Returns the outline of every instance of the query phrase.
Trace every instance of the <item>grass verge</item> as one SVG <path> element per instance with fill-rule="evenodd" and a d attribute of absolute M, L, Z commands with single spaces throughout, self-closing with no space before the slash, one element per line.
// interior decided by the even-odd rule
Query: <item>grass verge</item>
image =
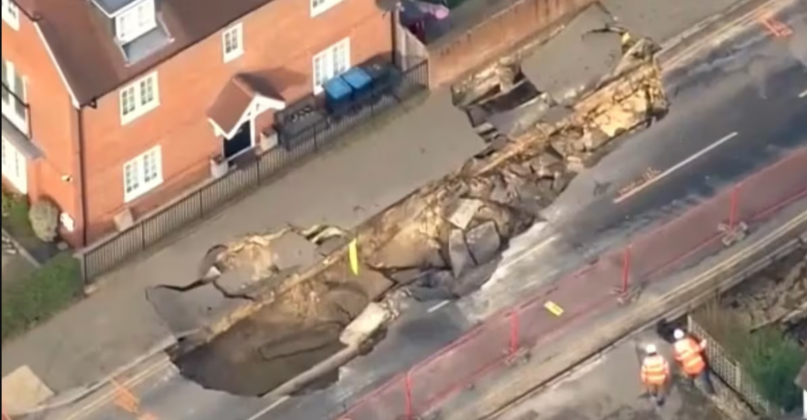
<path fill-rule="evenodd" d="M 68 253 L 59 254 L 31 272 L 24 278 L 3 287 L 2 294 L 2 338 L 3 342 L 26 331 L 32 327 L 47 320 L 60 311 L 67 307 L 81 296 L 83 283 L 81 279 L 79 262 Z"/>

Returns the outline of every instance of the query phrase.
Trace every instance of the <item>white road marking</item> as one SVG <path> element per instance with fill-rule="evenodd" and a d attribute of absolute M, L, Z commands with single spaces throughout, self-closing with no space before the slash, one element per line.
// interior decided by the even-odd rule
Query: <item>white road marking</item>
<path fill-rule="evenodd" d="M 431 307 L 426 311 L 429 313 L 430 313 L 434 312 L 447 305 L 449 302 L 448 300 L 444 300 Z"/>
<path fill-rule="evenodd" d="M 288 396 L 283 396 L 283 397 L 274 402 L 260 411 L 254 415 L 248 418 L 247 420 L 257 420 L 265 414 L 272 410 L 286 401 L 291 397 Z"/>
<path fill-rule="evenodd" d="M 806 90 L 802 92 L 798 95 L 799 98 L 803 98 L 807 97 L 807 90 Z"/>
<path fill-rule="evenodd" d="M 726 142 L 737 136 L 739 132 L 734 132 L 725 136 L 714 143 L 668 169 L 637 188 L 615 199 L 613 203 L 619 203 L 627 199 L 673 173 Z"/>

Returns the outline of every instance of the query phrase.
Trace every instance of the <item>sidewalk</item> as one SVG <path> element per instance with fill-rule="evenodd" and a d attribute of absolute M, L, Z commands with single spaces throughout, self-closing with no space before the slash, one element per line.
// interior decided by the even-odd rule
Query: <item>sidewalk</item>
<path fill-rule="evenodd" d="M 26 364 L 56 393 L 88 384 L 127 364 L 154 346 L 171 342 L 171 335 L 145 298 L 144 288 L 157 284 L 183 285 L 195 280 L 198 262 L 209 247 L 244 233 L 269 229 L 289 222 L 304 226 L 317 223 L 329 223 L 349 229 L 409 194 L 419 187 L 457 168 L 467 159 L 483 148 L 483 142 L 472 130 L 464 114 L 453 108 L 448 91 L 433 92 L 422 104 L 377 131 L 338 146 L 232 206 L 167 247 L 101 278 L 107 286 L 45 324 L 4 346 L 2 353 L 2 374 L 6 375 L 18 367 Z"/>

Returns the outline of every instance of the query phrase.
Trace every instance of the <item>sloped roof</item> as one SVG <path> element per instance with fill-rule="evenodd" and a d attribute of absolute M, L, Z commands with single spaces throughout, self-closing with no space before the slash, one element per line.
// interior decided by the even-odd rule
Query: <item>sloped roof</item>
<path fill-rule="evenodd" d="M 272 88 L 268 80 L 263 79 L 257 74 L 240 74 L 231 78 L 222 89 L 214 102 L 207 112 L 208 118 L 216 124 L 223 132 L 228 133 L 234 129 L 252 103 L 256 96 L 275 100 L 279 105 L 282 101 Z"/>
<path fill-rule="evenodd" d="M 273 0 L 159 0 L 158 17 L 164 24 L 172 39 L 169 44 L 151 55 L 133 64 L 128 65 L 108 26 L 109 22 L 99 16 L 100 12 L 87 0 L 18 0 L 22 9 L 35 20 L 79 103 L 85 105 L 131 81 L 156 65 L 188 47 L 204 39 L 233 22 Z"/>

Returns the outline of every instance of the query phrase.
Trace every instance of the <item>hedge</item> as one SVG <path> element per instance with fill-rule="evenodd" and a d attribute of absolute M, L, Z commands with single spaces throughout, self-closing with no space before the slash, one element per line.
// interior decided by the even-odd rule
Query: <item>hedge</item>
<path fill-rule="evenodd" d="M 25 278 L 20 279 L 3 286 L 2 295 L 2 341 L 22 333 L 39 323 L 46 321 L 55 314 L 65 308 L 81 296 L 83 288 L 78 260 L 66 253 L 56 256 L 32 272 Z"/>
<path fill-rule="evenodd" d="M 743 368 L 749 375 L 764 397 L 781 408 L 787 413 L 801 406 L 802 400 L 802 392 L 795 384 L 795 379 L 807 359 L 807 352 L 800 347 L 798 343 L 784 335 L 782 331 L 775 327 L 771 326 L 759 330 L 749 336 L 745 341 L 745 345 L 740 352 L 740 361 Z"/>

